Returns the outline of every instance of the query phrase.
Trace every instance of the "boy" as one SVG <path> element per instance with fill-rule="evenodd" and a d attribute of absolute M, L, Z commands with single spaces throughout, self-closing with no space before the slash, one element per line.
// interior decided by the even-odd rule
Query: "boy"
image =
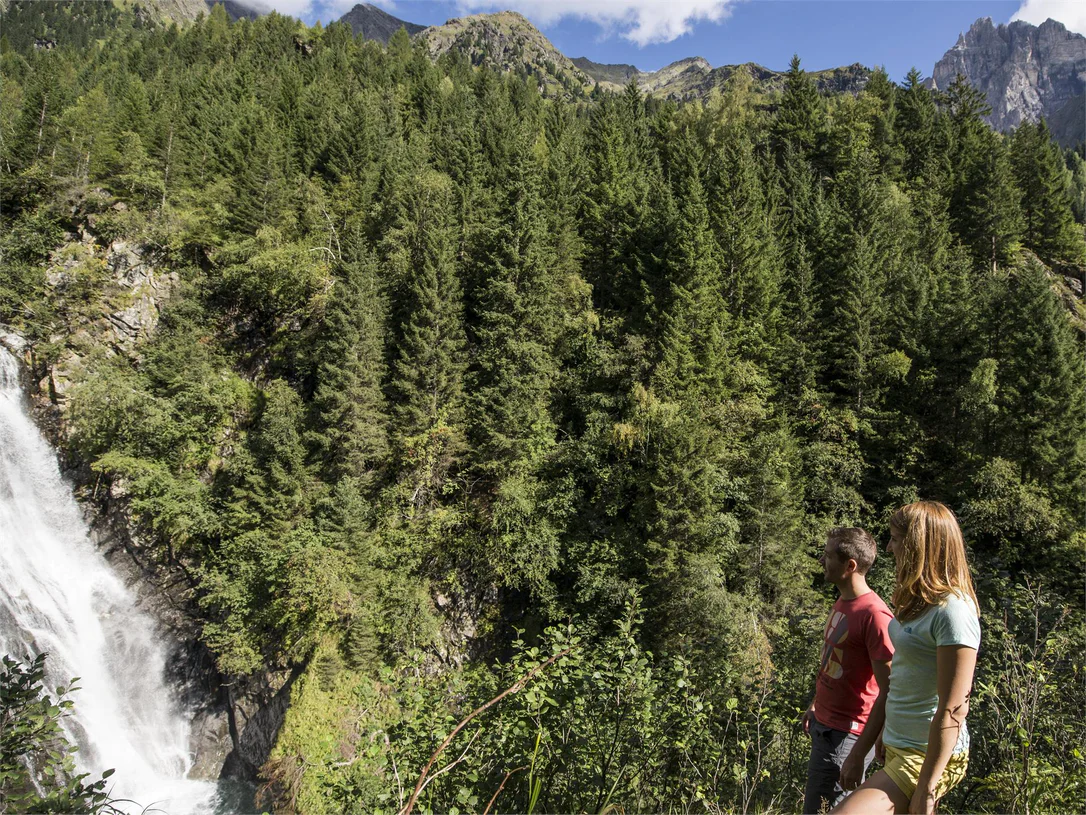
<path fill-rule="evenodd" d="M 876 559 L 877 545 L 869 533 L 860 528 L 835 528 L 829 532 L 821 559 L 825 579 L 836 586 L 840 595 L 827 621 L 815 696 L 804 717 L 804 729 L 812 739 L 803 812 L 811 815 L 831 809 L 851 789 L 860 784 L 873 755 L 873 747 L 884 722 L 884 702 L 877 702 L 880 690 L 888 687 L 893 648 L 887 631 L 892 614 L 882 599 L 867 586 L 866 575 Z"/>

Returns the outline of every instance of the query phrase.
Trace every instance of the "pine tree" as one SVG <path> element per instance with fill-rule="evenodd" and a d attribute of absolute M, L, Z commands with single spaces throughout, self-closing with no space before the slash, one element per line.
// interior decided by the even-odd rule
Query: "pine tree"
<path fill-rule="evenodd" d="M 1058 267 L 1081 267 L 1086 261 L 1086 247 L 1083 243 L 1082 230 L 1076 226 L 1068 193 L 1067 172 L 1060 149 L 1052 140 L 1044 120 L 1038 125 L 1026 122 L 1019 126 L 1010 142 L 1010 153 L 1016 182 L 1021 193 L 1023 224 L 1023 242 L 1048 264 Z"/>
<path fill-rule="evenodd" d="M 556 371 L 552 345 L 557 327 L 550 250 L 544 236 L 537 172 L 528 155 L 520 153 L 504 191 L 504 215 L 483 234 L 482 254 L 475 259 L 485 277 L 477 280 L 475 333 L 478 350 L 477 365 L 473 378 L 475 397 L 473 432 L 484 468 L 491 469 L 530 456 L 539 445 L 552 437 L 553 429 L 548 409 L 549 393 Z"/>
<path fill-rule="evenodd" d="M 1083 400 L 1086 389 L 1083 373 L 1080 338 L 1076 338 L 1065 310 L 1052 289 L 1047 272 L 1034 260 L 1029 260 L 1002 279 L 996 279 L 986 326 L 995 367 L 997 413 L 993 454 L 1019 463 L 1026 478 L 1050 486 L 1063 500 L 1081 494 L 1083 471 Z"/>
<path fill-rule="evenodd" d="M 394 312 L 401 319 L 393 346 L 389 388 L 393 435 L 403 463 L 414 482 L 413 500 L 417 506 L 430 505 L 463 448 L 463 417 L 464 335 L 460 284 L 455 256 L 457 243 L 453 218 L 453 188 L 448 178 L 431 170 L 417 173 L 398 194 L 394 224 L 382 244 L 393 288 L 402 306 Z"/>
<path fill-rule="evenodd" d="M 285 195 L 287 154 L 282 132 L 270 114 L 256 100 L 239 104 L 233 123 L 219 152 L 222 173 L 234 181 L 234 199 L 231 213 L 233 226 L 239 231 L 254 233 L 262 226 L 276 223 Z"/>
<path fill-rule="evenodd" d="M 728 318 L 725 308 L 717 247 L 711 231 L 707 199 L 701 176 L 702 154 L 691 127 L 681 125 L 672 140 L 668 169 L 677 214 L 664 255 L 663 270 L 667 284 L 666 303 L 658 336 L 659 360 L 654 376 L 654 386 L 664 398 L 677 399 L 702 389 L 718 392 L 730 373 L 725 362 L 725 334 Z"/>
<path fill-rule="evenodd" d="M 989 129 L 981 117 L 991 112 L 983 95 L 959 75 L 946 92 L 945 104 L 948 109 L 953 142 L 950 160 L 952 169 L 951 210 L 955 230 L 980 262 L 992 267 L 1009 262 L 1017 245 L 1020 227 L 1020 215 L 1013 177 L 1003 138 Z"/>
<path fill-rule="evenodd" d="M 778 184 L 781 188 L 776 192 L 779 221 L 776 232 L 780 235 L 785 272 L 782 279 L 781 334 L 777 344 L 778 354 L 775 368 L 782 393 L 788 394 L 788 404 L 795 404 L 807 390 L 815 388 L 822 375 L 825 336 L 820 319 L 823 308 L 815 273 L 815 266 L 828 219 L 828 208 L 820 185 L 816 185 L 811 165 L 791 146 L 785 148 Z"/>
<path fill-rule="evenodd" d="M 897 105 L 898 89 L 890 80 L 885 70 L 880 67 L 874 70 L 863 92 L 863 96 L 874 104 L 873 114 L 870 119 L 871 129 L 871 146 L 878 158 L 879 168 L 885 177 L 896 180 L 900 177 L 902 164 L 905 158 L 905 151 L 899 140 L 897 119 L 898 115 Z"/>
<path fill-rule="evenodd" d="M 777 334 L 780 297 L 780 257 L 770 222 L 754 149 L 746 135 L 732 129 L 725 136 L 725 140 L 711 162 L 707 182 L 709 218 L 719 253 L 723 297 L 736 321 L 736 339 L 747 357 L 765 363 L 769 353 L 767 345 Z"/>
<path fill-rule="evenodd" d="M 857 414 L 862 414 L 871 401 L 875 359 L 881 350 L 880 323 L 882 312 L 880 305 L 880 291 L 874 272 L 875 258 L 870 239 L 863 235 L 857 235 L 843 271 L 842 288 L 834 310 L 835 358 L 838 376 L 837 384 L 848 395 Z"/>
<path fill-rule="evenodd" d="M 384 294 L 379 288 L 376 262 L 360 239 L 337 272 L 326 316 L 317 341 L 314 405 L 317 415 L 317 430 L 310 436 L 316 459 L 320 461 L 330 483 L 345 477 L 364 478 L 382 464 L 387 453 L 387 418 L 381 386 L 384 378 L 384 347 L 385 311 Z"/>
<path fill-rule="evenodd" d="M 896 98 L 896 132 L 903 149 L 903 168 L 906 179 L 912 180 L 921 177 L 926 163 L 932 159 L 933 140 L 935 135 L 936 107 L 932 94 L 924 85 L 921 73 L 914 67 L 908 73 L 904 87 Z"/>
<path fill-rule="evenodd" d="M 823 104 L 814 83 L 801 67 L 798 55 L 794 55 L 786 75 L 786 85 L 772 127 L 772 133 L 777 155 L 782 156 L 786 143 L 791 145 L 804 156 L 810 158 L 816 157 L 825 131 L 825 116 Z"/>
<path fill-rule="evenodd" d="M 584 214 L 582 220 L 585 242 L 585 266 L 594 289 L 596 304 L 604 310 L 622 312 L 629 303 L 629 294 L 639 288 L 634 246 L 638 229 L 643 219 L 644 191 L 640 186 L 644 183 L 635 135 L 642 125 L 643 113 L 640 105 L 635 106 L 632 92 L 628 90 L 622 105 L 611 99 L 603 100 L 593 112 L 586 133 L 586 153 L 588 161 L 587 183 L 583 196 Z"/>

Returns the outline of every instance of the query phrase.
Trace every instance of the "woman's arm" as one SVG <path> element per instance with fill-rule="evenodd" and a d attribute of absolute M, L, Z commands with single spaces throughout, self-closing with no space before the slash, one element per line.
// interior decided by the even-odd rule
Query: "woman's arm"
<path fill-rule="evenodd" d="M 938 706 L 930 726 L 928 746 L 925 759 L 920 772 L 917 787 L 910 806 L 910 813 L 933 813 L 935 804 L 934 790 L 952 755 L 969 708 L 969 701 L 977 655 L 977 650 L 963 645 L 950 645 L 936 647 Z"/>

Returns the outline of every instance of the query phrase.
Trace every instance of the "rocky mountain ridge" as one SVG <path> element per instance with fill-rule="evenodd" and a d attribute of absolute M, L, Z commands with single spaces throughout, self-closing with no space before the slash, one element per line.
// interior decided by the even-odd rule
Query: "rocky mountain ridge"
<path fill-rule="evenodd" d="M 401 27 L 405 28 L 408 34 L 413 36 L 426 28 L 425 26 L 409 22 L 396 17 L 369 3 L 362 3 L 356 5 L 338 20 L 350 25 L 355 36 L 360 36 L 368 40 L 374 40 L 386 45 L 389 40 Z"/>
<path fill-rule="evenodd" d="M 416 36 L 427 44 L 431 56 L 436 58 L 454 48 L 468 56 L 472 63 L 537 77 L 543 92 L 577 96 L 599 87 L 605 90 L 618 91 L 631 81 L 636 81 L 643 92 L 660 98 L 682 101 L 705 98 L 714 88 L 722 86 L 739 69 L 748 70 L 761 92 L 778 90 L 784 86 L 785 74 L 751 63 L 713 67 L 705 58 L 698 56 L 678 60 L 656 71 L 640 71 L 634 65 L 596 63 L 584 57 L 570 59 L 555 48 L 546 37 L 523 16 L 514 11 L 451 19 L 445 25 L 429 27 Z M 827 93 L 857 93 L 865 86 L 871 72 L 861 64 L 810 73 L 820 91 Z"/>
<path fill-rule="evenodd" d="M 546 37 L 522 15 L 516 12 L 507 11 L 494 14 L 482 14 L 450 19 L 443 25 L 429 27 L 415 35 L 424 44 L 432 58 L 436 59 L 454 49 L 466 55 L 473 65 L 484 65 L 498 70 L 534 76 L 545 94 L 577 97 L 591 91 L 596 83 L 588 74 L 554 47 Z"/>
<path fill-rule="evenodd" d="M 936 89 L 945 90 L 960 73 L 975 87 L 984 92 L 993 112 L 988 118 L 993 127 L 1004 131 L 1013 129 L 1025 121 L 1035 122 L 1044 116 L 1060 143 L 1074 145 L 1086 138 L 1086 120 L 1083 116 L 1083 99 L 1086 92 L 1086 37 L 1068 30 L 1063 24 L 1051 19 L 1037 27 L 1023 20 L 996 26 L 990 18 L 981 18 L 973 24 L 935 66 L 932 79 Z"/>

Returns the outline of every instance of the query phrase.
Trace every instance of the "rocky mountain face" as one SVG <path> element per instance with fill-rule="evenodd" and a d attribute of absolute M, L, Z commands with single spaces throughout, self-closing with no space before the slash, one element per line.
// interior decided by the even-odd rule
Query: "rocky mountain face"
<path fill-rule="evenodd" d="M 425 26 L 405 21 L 398 18 L 369 3 L 357 4 L 339 20 L 350 25 L 355 35 L 370 40 L 375 40 L 387 44 L 392 35 L 402 27 L 412 36 L 425 29 Z"/>
<path fill-rule="evenodd" d="M 236 21 L 240 19 L 255 19 L 264 14 L 269 13 L 270 9 L 254 0 L 243 2 L 236 0 L 205 0 L 207 6 L 210 11 L 215 5 L 222 5 L 232 21 Z"/>
<path fill-rule="evenodd" d="M 573 63 L 596 81 L 625 86 L 633 78 L 637 77 L 642 73 L 635 66 L 627 64 L 602 64 L 594 62 L 585 57 L 572 58 Z"/>
<path fill-rule="evenodd" d="M 960 73 L 975 87 L 984 92 L 992 109 L 989 122 L 999 130 L 1011 130 L 1024 121 L 1036 121 L 1044 116 L 1060 143 L 1072 145 L 1086 138 L 1086 121 L 1083 117 L 1083 95 L 1086 90 L 1086 37 L 1067 30 L 1063 24 L 1050 19 L 1038 26 L 1022 21 L 996 26 L 989 17 L 976 21 L 934 67 L 933 85 L 944 91 Z"/>
<path fill-rule="evenodd" d="M 754 64 L 713 67 L 702 56 L 683 59 L 654 72 L 639 71 L 634 65 L 596 63 L 584 57 L 569 59 L 555 48 L 527 19 L 514 11 L 496 14 L 484 14 L 450 20 L 445 25 L 430 27 L 418 34 L 435 58 L 454 48 L 467 55 L 473 64 L 535 76 L 544 92 L 554 95 L 577 96 L 590 91 L 597 85 L 606 90 L 619 91 L 633 79 L 646 94 L 678 101 L 704 98 L 715 88 L 721 87 L 736 70 L 750 71 L 758 91 L 766 92 L 781 89 L 786 75 Z M 810 73 L 821 91 L 828 93 L 858 93 L 871 75 L 866 67 L 855 65 Z"/>
<path fill-rule="evenodd" d="M 754 80 L 756 88 L 762 92 L 778 90 L 784 87 L 786 74 L 768 69 L 754 63 L 713 67 L 701 56 L 680 60 L 654 72 L 639 71 L 632 65 L 610 65 L 594 63 L 584 58 L 574 59 L 575 63 L 603 86 L 627 84 L 631 79 L 636 80 L 641 90 L 649 94 L 680 101 L 703 98 L 714 88 L 721 87 L 738 70 L 747 70 Z M 809 73 L 822 93 L 858 93 L 867 84 L 871 71 L 858 63 L 853 65 Z"/>
<path fill-rule="evenodd" d="M 592 77 L 554 47 L 546 37 L 519 13 L 508 11 L 494 14 L 483 14 L 451 19 L 443 25 L 429 27 L 417 35 L 434 59 L 453 49 L 466 55 L 473 65 L 484 65 L 498 70 L 518 73 L 535 77 L 543 94 L 576 97 L 592 90 L 596 83 Z"/>

